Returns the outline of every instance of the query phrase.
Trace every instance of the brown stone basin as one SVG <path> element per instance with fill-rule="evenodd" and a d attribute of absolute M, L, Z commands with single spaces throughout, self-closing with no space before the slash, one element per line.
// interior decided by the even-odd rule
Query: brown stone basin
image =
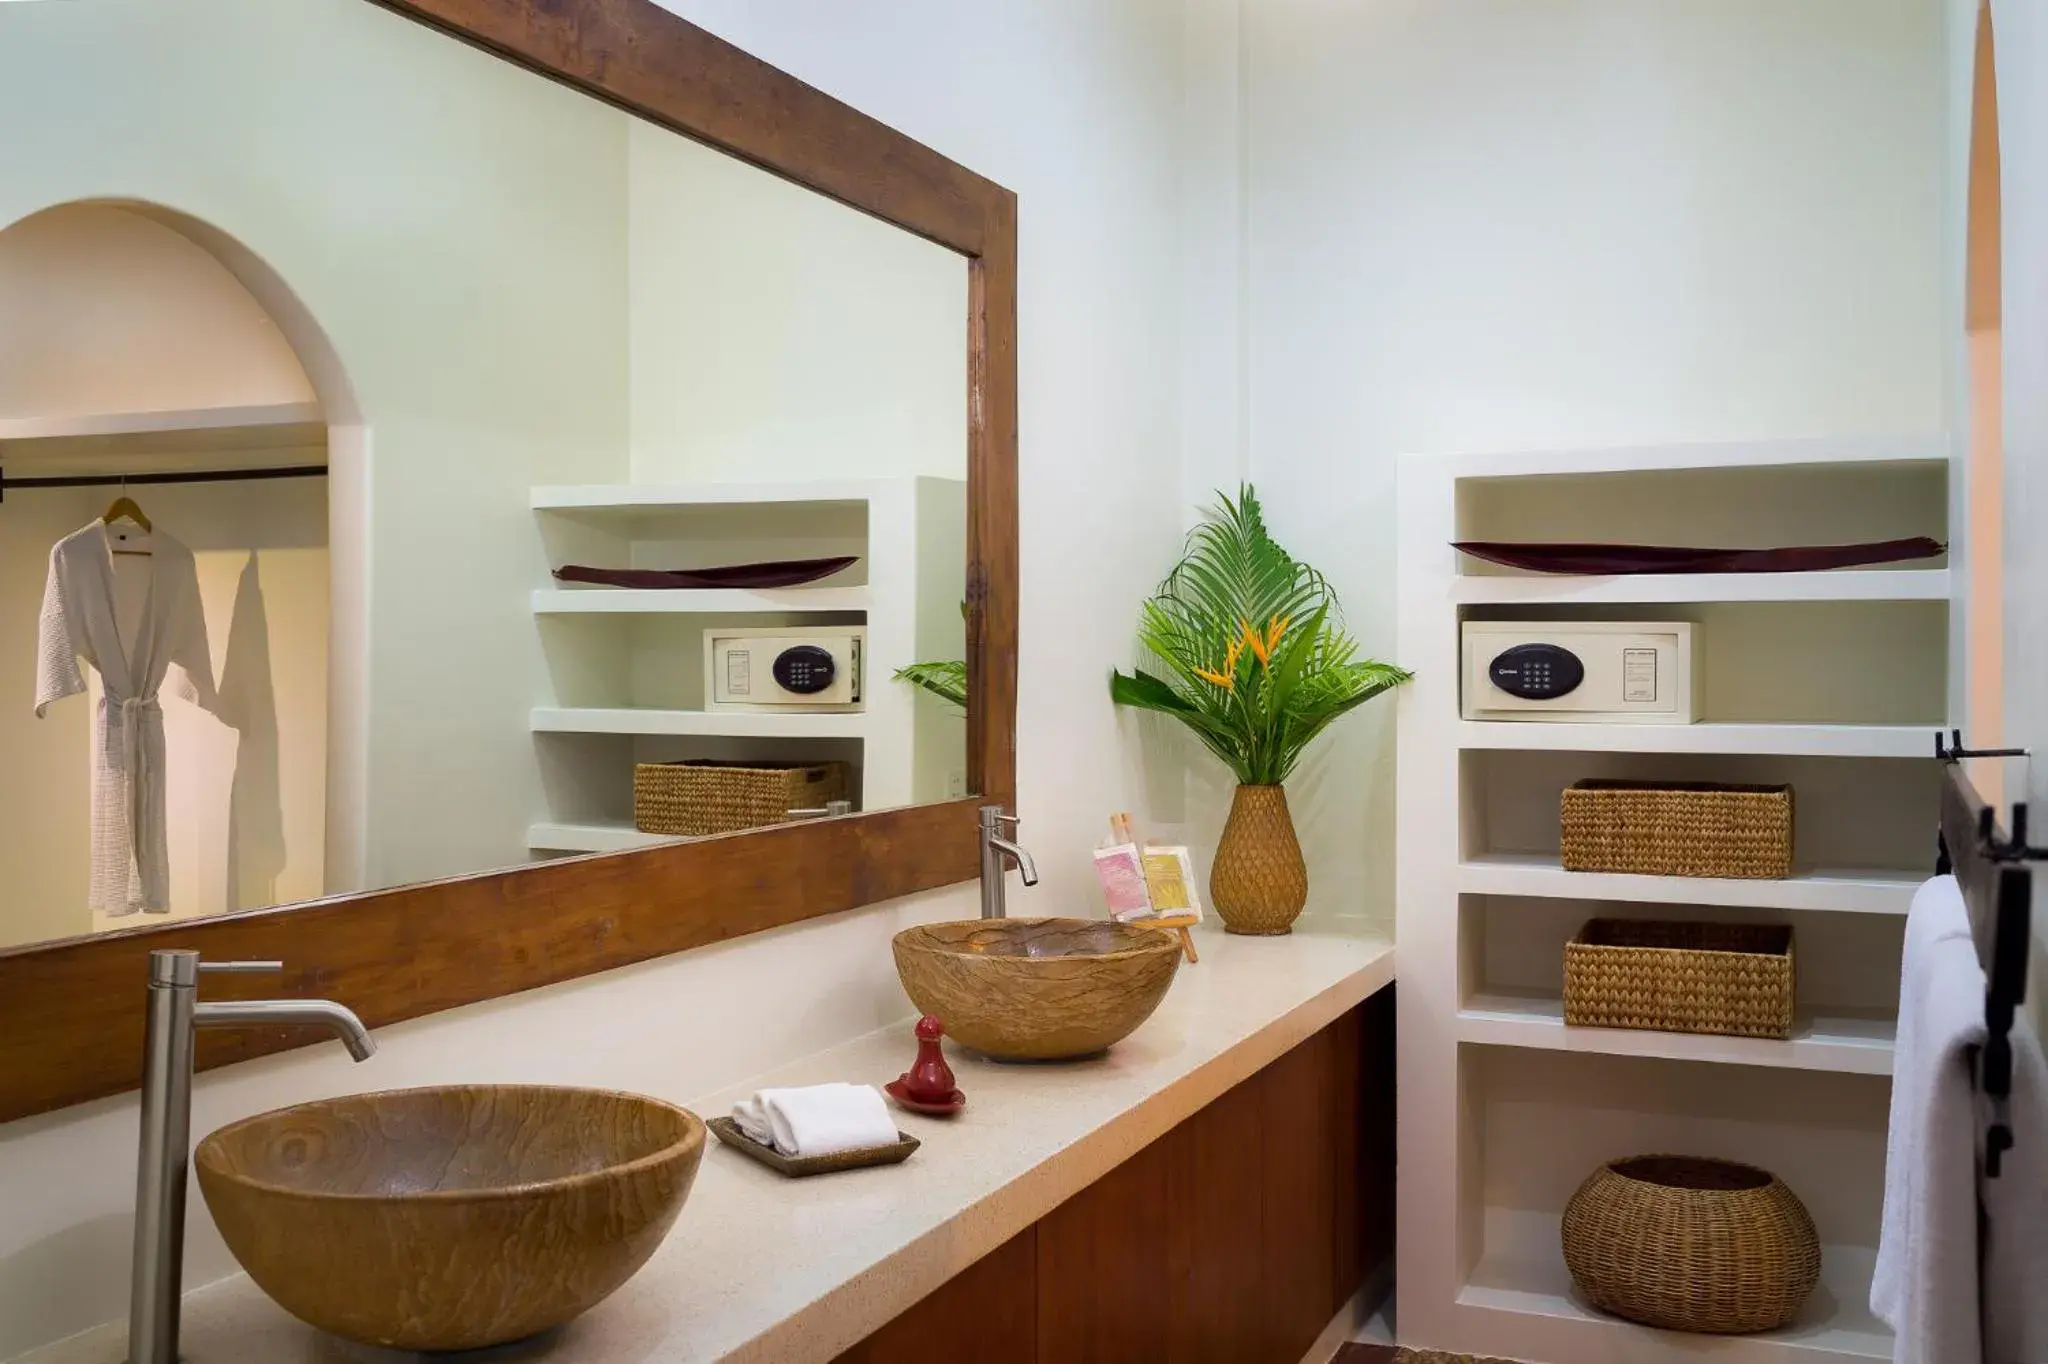
<path fill-rule="evenodd" d="M 1059 1060 L 1097 1054 L 1131 1033 L 1151 1015 L 1171 984 L 1180 960 L 1180 943 L 1169 931 L 1102 920 L 1059 918 L 1011 918 L 930 924 L 903 930 L 892 940 L 896 965 L 906 992 L 921 1011 L 938 1017 L 954 1040 L 1000 1060 Z"/>
<path fill-rule="evenodd" d="M 280 1110 L 223 1127 L 200 1143 L 194 1160 L 201 1189 L 226 1243 L 257 1285 L 299 1319 L 350 1340 L 409 1350 L 471 1349 L 519 1339 L 567 1321 L 605 1299 L 640 1268 L 668 1233 L 690 1189 L 704 1151 L 705 1126 L 694 1114 L 655 1099 L 608 1091 L 532 1086 L 451 1086 L 354 1095 Z"/>

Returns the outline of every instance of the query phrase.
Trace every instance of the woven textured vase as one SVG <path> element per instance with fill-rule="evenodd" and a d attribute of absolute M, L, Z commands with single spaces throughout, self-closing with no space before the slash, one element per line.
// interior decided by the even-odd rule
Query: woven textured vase
<path fill-rule="evenodd" d="M 1282 785 L 1239 785 L 1216 854 L 1210 879 L 1211 900 L 1228 933 L 1272 936 L 1287 933 L 1305 905 L 1309 885 L 1306 868 Z"/>
<path fill-rule="evenodd" d="M 1647 1325 L 1694 1332 L 1748 1333 L 1789 1325 L 1818 1281 L 1821 1258 L 1815 1227 L 1805 1207 L 1789 1188 L 1770 1173 L 1733 1162 L 1655 1154 L 1611 1162 L 1588 1179 L 1568 1205 L 1562 1223 L 1563 1253 L 1576 1285 L 1595 1307 Z"/>

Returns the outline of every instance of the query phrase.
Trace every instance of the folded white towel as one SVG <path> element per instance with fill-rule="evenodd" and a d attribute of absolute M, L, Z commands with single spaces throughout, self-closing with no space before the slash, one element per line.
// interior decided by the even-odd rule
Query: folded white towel
<path fill-rule="evenodd" d="M 1942 876 L 1925 883 L 1915 897 L 1906 927 L 1890 1115 L 1881 1234 L 1870 1294 L 1871 1310 L 1896 1331 L 1894 1364 L 1956 1364 L 1981 1359 L 1976 1222 L 1978 1116 L 1968 1049 L 1984 1041 L 1984 978 L 1972 938 L 1968 912 L 1954 877 Z"/>
<path fill-rule="evenodd" d="M 832 1083 L 806 1087 L 764 1089 L 733 1107 L 732 1118 L 746 1136 L 787 1156 L 815 1157 L 860 1148 L 895 1144 L 900 1136 L 879 1090 L 870 1085 Z"/>
<path fill-rule="evenodd" d="M 1988 1231 L 1984 1268 L 1984 1359 L 1990 1364 L 2043 1364 L 2048 1361 L 2048 1236 L 2048 1068 L 2037 1033 L 2023 1011 L 2013 1028 L 2014 1072 L 2009 1114 L 2017 1145 L 2003 1154 L 2000 1178 L 1983 1182 Z"/>

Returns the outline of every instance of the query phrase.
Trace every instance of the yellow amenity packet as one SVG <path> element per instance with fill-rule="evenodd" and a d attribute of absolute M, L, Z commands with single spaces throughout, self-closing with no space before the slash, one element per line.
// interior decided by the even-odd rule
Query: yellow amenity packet
<path fill-rule="evenodd" d="M 1177 929 L 1190 963 L 1199 960 L 1187 929 L 1202 920 L 1202 911 L 1195 889 L 1196 883 L 1188 850 L 1182 846 L 1147 845 L 1142 854 L 1144 877 L 1151 904 L 1152 916 L 1142 921 L 1156 926 Z"/>
<path fill-rule="evenodd" d="M 1201 910 L 1195 893 L 1191 862 L 1186 848 L 1149 845 L 1143 852 L 1142 863 L 1153 915 L 1161 917 L 1191 915 L 1191 922 L 1200 922 Z"/>

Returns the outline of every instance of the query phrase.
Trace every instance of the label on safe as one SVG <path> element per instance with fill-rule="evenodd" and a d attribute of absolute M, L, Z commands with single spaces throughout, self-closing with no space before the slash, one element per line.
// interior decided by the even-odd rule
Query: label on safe
<path fill-rule="evenodd" d="M 1652 702 L 1657 701 L 1657 650 L 1653 648 L 1628 648 L 1623 650 L 1623 682 L 1625 703 Z"/>
<path fill-rule="evenodd" d="M 728 652 L 726 659 L 726 686 L 730 695 L 750 695 L 750 652 L 742 649 L 736 649 Z"/>

